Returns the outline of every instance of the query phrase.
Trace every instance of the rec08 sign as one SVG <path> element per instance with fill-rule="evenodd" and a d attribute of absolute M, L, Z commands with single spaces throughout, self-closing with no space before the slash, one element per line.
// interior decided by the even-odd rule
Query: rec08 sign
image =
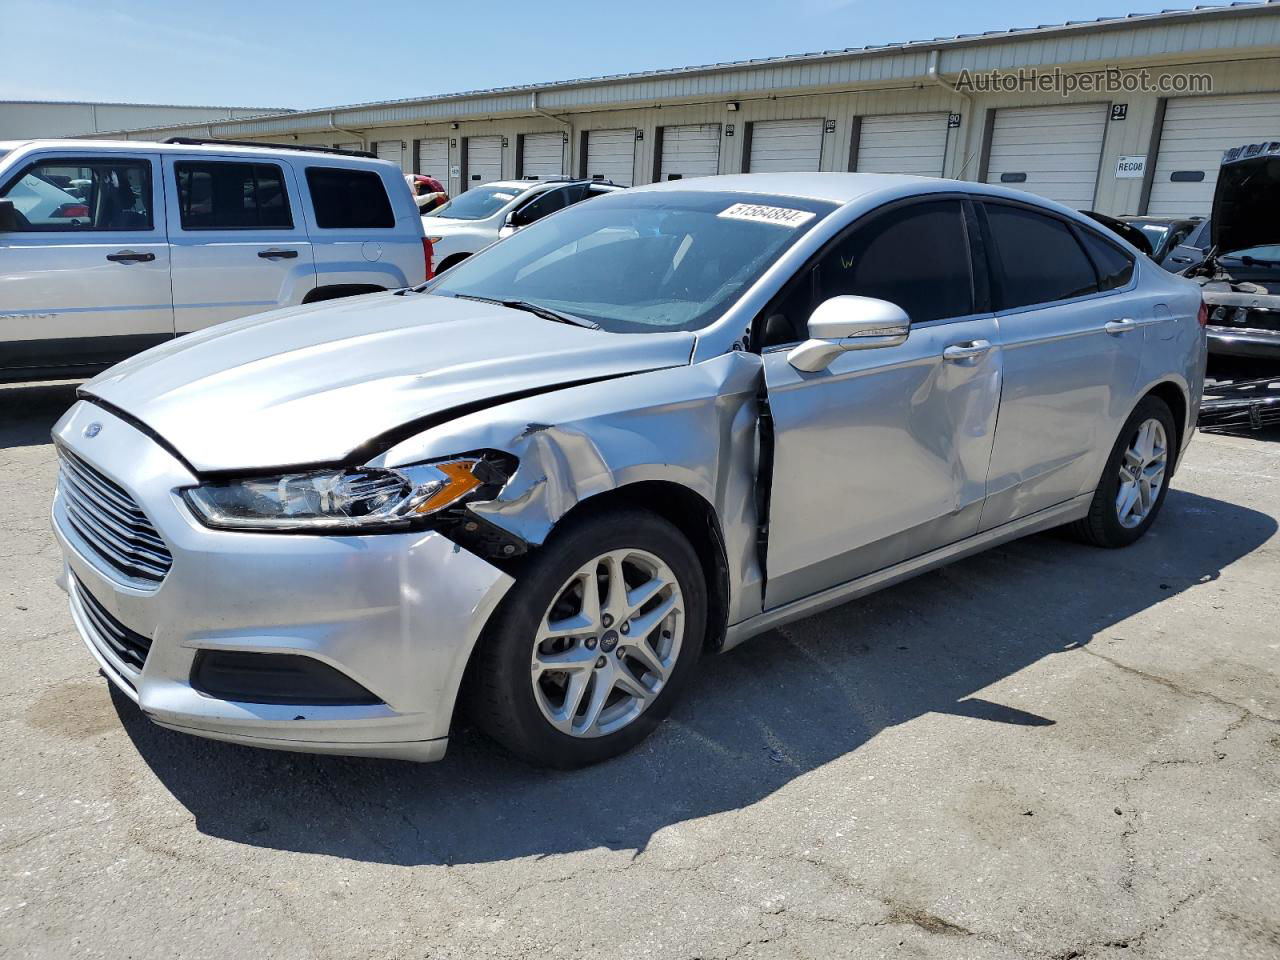
<path fill-rule="evenodd" d="M 1132 156 L 1126 157 L 1122 156 L 1118 159 L 1115 175 L 1117 179 L 1141 179 L 1145 176 L 1146 156 Z"/>

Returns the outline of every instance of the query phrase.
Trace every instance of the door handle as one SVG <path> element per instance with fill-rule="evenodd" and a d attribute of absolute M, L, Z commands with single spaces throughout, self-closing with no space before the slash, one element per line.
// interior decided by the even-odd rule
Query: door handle
<path fill-rule="evenodd" d="M 297 257 L 299 253 L 295 250 L 273 249 L 263 250 L 258 252 L 257 257 L 265 259 L 292 259 Z"/>
<path fill-rule="evenodd" d="M 1107 322 L 1104 326 L 1104 331 L 1113 336 L 1119 336 L 1131 331 L 1137 330 L 1150 325 L 1161 323 L 1163 318 L 1157 318 L 1140 321 L 1129 318 L 1121 318 L 1117 320 Z"/>
<path fill-rule="evenodd" d="M 944 349 L 943 354 L 944 360 L 957 363 L 983 356 L 990 351 L 992 345 L 989 340 L 980 339 L 951 345 Z"/>
<path fill-rule="evenodd" d="M 150 262 L 156 260 L 155 253 L 140 253 L 127 250 L 123 250 L 116 253 L 106 255 L 106 260 L 114 262 Z"/>

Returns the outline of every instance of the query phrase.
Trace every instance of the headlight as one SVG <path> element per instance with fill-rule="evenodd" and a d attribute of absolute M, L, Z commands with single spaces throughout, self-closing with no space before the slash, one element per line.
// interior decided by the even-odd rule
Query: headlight
<path fill-rule="evenodd" d="M 267 477 L 213 482 L 180 491 L 186 502 L 205 526 L 236 530 L 359 531 L 402 528 L 418 524 L 447 507 L 461 503 L 482 488 L 498 489 L 508 476 L 503 468 L 484 457 L 468 457 L 392 469 L 362 468 L 297 472 Z"/>

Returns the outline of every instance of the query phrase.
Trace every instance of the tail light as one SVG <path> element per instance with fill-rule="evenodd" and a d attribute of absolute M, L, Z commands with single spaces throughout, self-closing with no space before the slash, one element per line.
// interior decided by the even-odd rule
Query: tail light
<path fill-rule="evenodd" d="M 1209 309 L 1207 304 L 1202 299 L 1198 314 L 1198 323 L 1201 328 L 1207 327 L 1209 322 Z"/>
<path fill-rule="evenodd" d="M 433 270 L 432 266 L 433 256 L 433 246 L 431 240 L 424 236 L 422 240 L 425 265 L 425 277 L 427 281 L 433 278 Z"/>
<path fill-rule="evenodd" d="M 82 204 L 66 202 L 59 206 L 52 214 L 52 218 L 65 218 L 88 217 L 90 213 L 88 205 Z"/>

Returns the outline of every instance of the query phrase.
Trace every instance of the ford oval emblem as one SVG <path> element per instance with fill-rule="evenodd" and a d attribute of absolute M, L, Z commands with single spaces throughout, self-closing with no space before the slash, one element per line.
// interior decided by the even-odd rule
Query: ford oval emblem
<path fill-rule="evenodd" d="M 102 426 L 99 422 L 93 422 L 86 426 L 83 432 L 86 438 L 94 438 L 101 432 Z"/>

